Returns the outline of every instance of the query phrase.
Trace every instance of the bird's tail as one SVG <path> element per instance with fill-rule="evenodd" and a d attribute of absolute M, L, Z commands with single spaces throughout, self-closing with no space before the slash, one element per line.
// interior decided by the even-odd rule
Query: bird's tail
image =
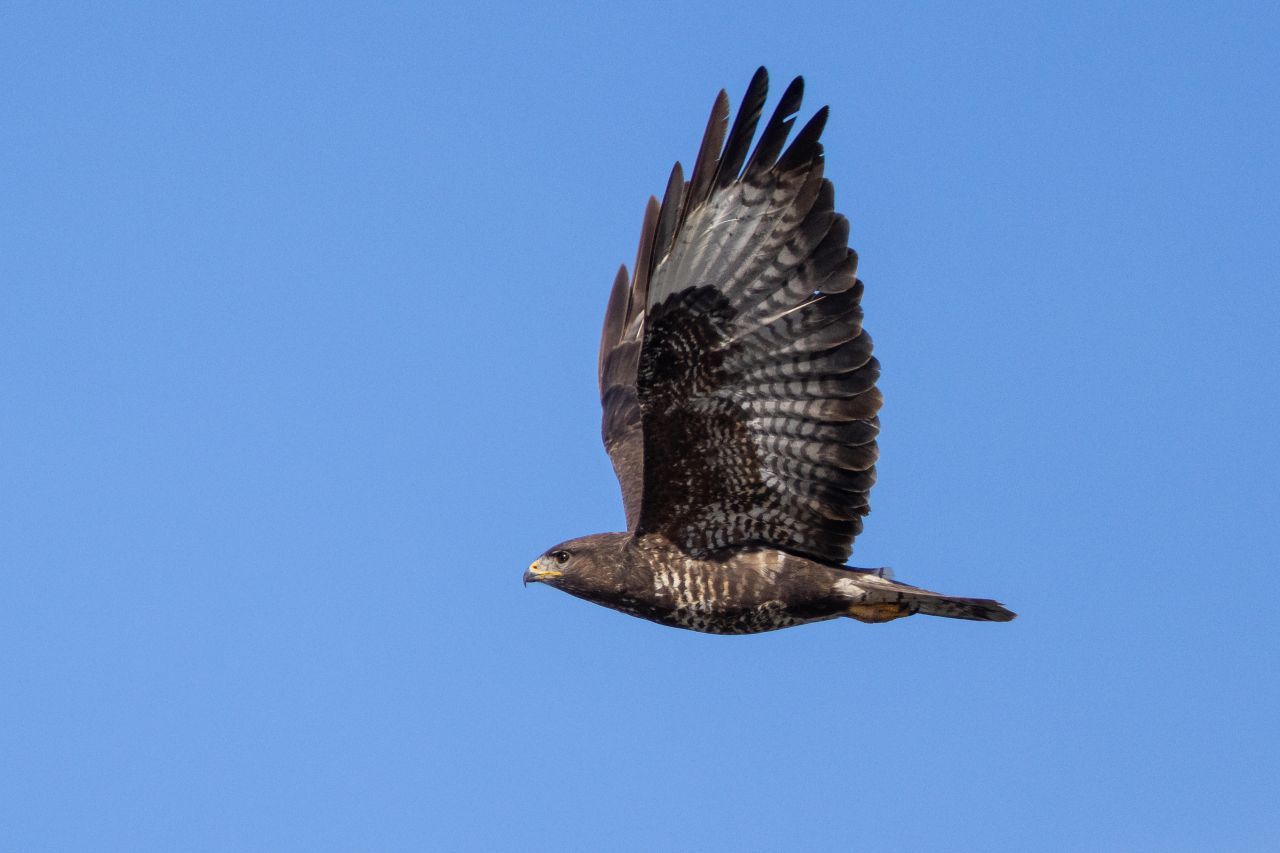
<path fill-rule="evenodd" d="M 846 612 L 850 617 L 866 622 L 883 622 L 917 613 L 959 619 L 1005 622 L 1014 619 L 1016 615 L 995 600 L 950 596 L 893 581 L 883 573 L 858 574 L 856 581 L 841 581 L 849 584 L 849 592 L 856 586 L 858 591 Z"/>

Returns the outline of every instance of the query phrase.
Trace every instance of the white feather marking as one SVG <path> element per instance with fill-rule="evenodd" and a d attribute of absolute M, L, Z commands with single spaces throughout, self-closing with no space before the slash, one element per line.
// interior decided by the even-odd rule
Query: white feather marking
<path fill-rule="evenodd" d="M 834 588 L 837 593 L 844 595 L 855 601 L 859 601 L 866 597 L 867 591 L 858 581 L 852 578 L 840 578 L 834 583 Z"/>

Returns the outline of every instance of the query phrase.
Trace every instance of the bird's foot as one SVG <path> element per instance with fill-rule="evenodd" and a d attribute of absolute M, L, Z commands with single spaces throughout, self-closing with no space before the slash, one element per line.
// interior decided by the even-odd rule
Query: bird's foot
<path fill-rule="evenodd" d="M 846 615 L 865 623 L 880 623 L 911 615 L 911 611 L 906 605 L 899 603 L 876 603 L 874 604 L 856 604 L 849 607 Z"/>

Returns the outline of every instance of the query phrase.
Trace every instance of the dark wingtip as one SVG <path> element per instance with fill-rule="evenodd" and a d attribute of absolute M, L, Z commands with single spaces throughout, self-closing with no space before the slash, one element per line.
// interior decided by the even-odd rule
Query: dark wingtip
<path fill-rule="evenodd" d="M 803 100 L 804 90 L 804 80 L 803 76 L 797 76 L 791 81 L 780 99 L 777 111 L 782 118 L 791 116 L 798 112 Z"/>
<path fill-rule="evenodd" d="M 787 170 L 821 158 L 823 150 L 819 140 L 829 116 L 829 108 L 825 106 L 815 113 L 793 140 L 778 162 L 778 167 Z"/>
<path fill-rule="evenodd" d="M 747 157 L 768 92 L 768 74 L 764 66 L 760 66 L 753 76 L 744 95 L 724 146 L 713 183 L 716 188 L 723 188 L 736 180 Z"/>

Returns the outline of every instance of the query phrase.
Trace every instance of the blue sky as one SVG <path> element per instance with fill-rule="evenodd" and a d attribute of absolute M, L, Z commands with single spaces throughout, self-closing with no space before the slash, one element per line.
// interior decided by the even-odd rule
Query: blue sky
<path fill-rule="evenodd" d="M 88 11 L 79 4 L 5 3 L 0 16 L 0 682 L 0 825 L 10 850 L 225 850 L 622 849 L 1272 850 L 1280 846 L 1277 630 L 1280 170 L 1276 162 L 1279 17 L 1267 4 L 787 4 L 525 6 L 136 4 Z M 528 561 L 558 540 L 623 525 L 616 485 L 599 441 L 594 347 L 615 265 L 632 259 L 645 198 L 661 189 L 673 159 L 691 159 L 717 89 L 737 98 L 760 63 L 776 81 L 807 75 L 807 113 L 828 102 L 827 170 L 852 229 L 886 393 L 879 486 L 853 561 L 947 593 L 999 597 L 1022 615 L 1008 626 L 914 618 L 876 627 L 841 621 L 749 638 L 710 637 L 661 628 L 519 581 Z"/>

